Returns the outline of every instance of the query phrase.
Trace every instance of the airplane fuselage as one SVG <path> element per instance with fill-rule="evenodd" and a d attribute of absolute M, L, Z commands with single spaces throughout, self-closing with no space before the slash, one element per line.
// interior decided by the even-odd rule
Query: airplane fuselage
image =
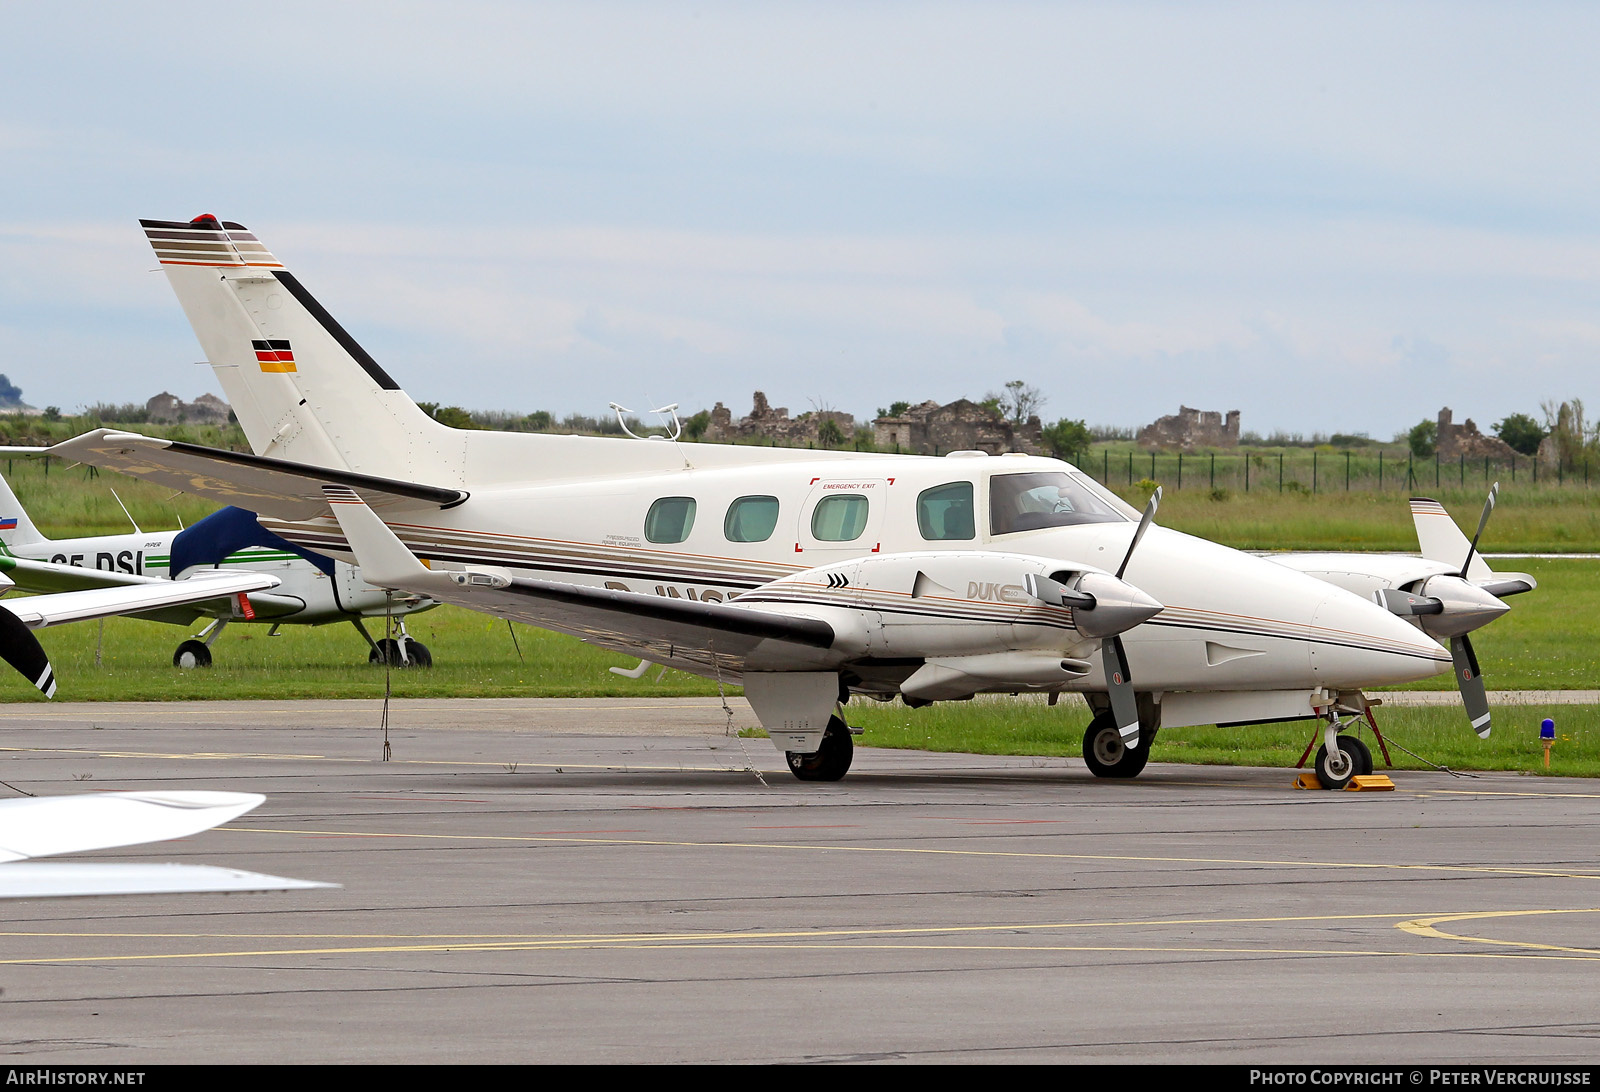
<path fill-rule="evenodd" d="M 881 696 L 891 695 L 931 652 L 955 656 L 1036 651 L 1092 662 L 1099 647 L 1072 627 L 1070 610 L 1044 608 L 1022 590 L 1026 572 L 1117 570 L 1129 548 L 1139 514 L 1070 465 L 1039 457 L 974 453 L 944 458 L 862 455 L 776 460 L 766 451 L 755 465 L 694 466 L 705 447 L 681 446 L 688 467 L 650 473 L 477 487 L 463 504 L 422 517 L 396 513 L 385 518 L 401 541 L 433 569 L 491 569 L 511 575 L 707 602 L 778 601 L 795 613 L 850 606 L 862 620 L 854 687 Z M 1164 528 L 1152 527 L 1130 562 L 1125 578 L 1165 606 L 1160 615 L 1123 635 L 1137 688 L 1169 697 L 1164 724 L 1269 719 L 1306 708 L 1306 694 L 1413 681 L 1445 670 L 1450 656 L 1413 626 L 1347 591 L 1250 555 Z M 265 520 L 267 528 L 318 553 L 351 557 L 339 525 L 331 519 L 295 522 Z M 1032 677 L 1014 670 L 986 690 L 1103 690 L 1100 671 Z M 1063 485 L 1056 511 L 1028 510 Z M 638 441 L 589 441 L 641 451 L 662 446 Z M 1235 694 L 1231 704 L 1190 696 L 1216 692 Z M 738 449 L 712 449 L 720 461 L 735 459 Z M 705 665 L 687 657 L 677 665 L 704 672 Z"/>

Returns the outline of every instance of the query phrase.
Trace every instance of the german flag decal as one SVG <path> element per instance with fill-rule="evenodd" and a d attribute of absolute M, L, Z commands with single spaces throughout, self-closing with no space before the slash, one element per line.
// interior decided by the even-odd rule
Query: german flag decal
<path fill-rule="evenodd" d="M 289 341 L 285 340 L 253 340 L 252 344 L 262 372 L 292 373 L 297 371 Z"/>

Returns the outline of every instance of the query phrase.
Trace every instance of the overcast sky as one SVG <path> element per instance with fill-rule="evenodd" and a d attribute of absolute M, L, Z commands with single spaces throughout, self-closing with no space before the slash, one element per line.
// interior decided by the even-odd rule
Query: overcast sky
<path fill-rule="evenodd" d="M 188 219 L 204 211 L 248 225 L 415 398 L 476 408 L 601 413 L 608 402 L 747 408 L 754 388 L 795 413 L 819 404 L 867 416 L 893 401 L 977 397 L 1018 377 L 1046 391 L 1045 417 L 1134 426 L 1186 405 L 1240 410 L 1250 431 L 1367 431 L 1383 439 L 1448 405 L 1483 424 L 1572 395 L 1600 404 L 1595 363 L 1600 344 L 1600 6 L 1585 4 L 879 4 L 145 3 L 0 2 L 0 365 L 33 405 L 77 406 L 219 390 L 138 228 L 137 218 Z"/>

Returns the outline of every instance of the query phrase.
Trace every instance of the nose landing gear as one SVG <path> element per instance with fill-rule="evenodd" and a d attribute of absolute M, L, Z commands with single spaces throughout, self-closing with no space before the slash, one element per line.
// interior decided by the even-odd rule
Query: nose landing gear
<path fill-rule="evenodd" d="M 1374 772 L 1374 760 L 1370 748 L 1357 736 L 1343 733 L 1344 729 L 1355 725 L 1364 718 L 1371 729 L 1387 764 L 1392 765 L 1386 746 L 1371 711 L 1371 704 L 1363 697 L 1356 708 L 1329 705 L 1326 711 L 1327 722 L 1321 733 L 1323 741 L 1317 748 L 1313 765 L 1316 785 L 1308 784 L 1302 775 L 1302 787 L 1318 787 L 1330 790 L 1341 790 L 1351 787 L 1354 779 L 1370 777 Z M 1379 785 L 1357 785 L 1367 788 L 1393 788 L 1387 777 L 1378 777 Z M 1296 767 L 1303 768 L 1316 738 L 1312 738 Z"/>

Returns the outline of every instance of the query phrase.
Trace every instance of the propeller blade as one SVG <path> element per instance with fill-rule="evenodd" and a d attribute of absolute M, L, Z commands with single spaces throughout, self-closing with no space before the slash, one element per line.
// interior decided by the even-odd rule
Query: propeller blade
<path fill-rule="evenodd" d="M 1475 653 L 1468 637 L 1464 634 L 1450 639 L 1450 647 L 1457 681 L 1471 725 L 1480 738 L 1488 739 L 1491 729 L 1491 715 L 1484 685 Z"/>
<path fill-rule="evenodd" d="M 0 658 L 17 670 L 26 680 L 49 698 L 53 698 L 56 690 L 55 676 L 46 654 L 34 635 L 18 617 L 7 609 L 0 607 Z"/>
<path fill-rule="evenodd" d="M 1162 495 L 1162 488 L 1158 486 L 1152 495 L 1142 515 L 1138 526 L 1125 556 L 1115 575 L 1119 580 L 1123 577 L 1134 551 L 1151 523 L 1158 508 Z"/>
<path fill-rule="evenodd" d="M 1114 635 L 1102 641 L 1101 647 L 1108 691 L 1113 714 L 1124 746 L 1131 749 L 1139 747 L 1140 729 L 1136 702 L 1124 648 L 1119 636 Z"/>
<path fill-rule="evenodd" d="M 1468 554 L 1459 574 L 1462 578 L 1466 577 L 1478 547 L 1478 543 L 1485 528 L 1490 515 L 1495 507 L 1499 483 L 1495 482 L 1491 487 L 1477 527 L 1477 531 L 1469 547 Z"/>

